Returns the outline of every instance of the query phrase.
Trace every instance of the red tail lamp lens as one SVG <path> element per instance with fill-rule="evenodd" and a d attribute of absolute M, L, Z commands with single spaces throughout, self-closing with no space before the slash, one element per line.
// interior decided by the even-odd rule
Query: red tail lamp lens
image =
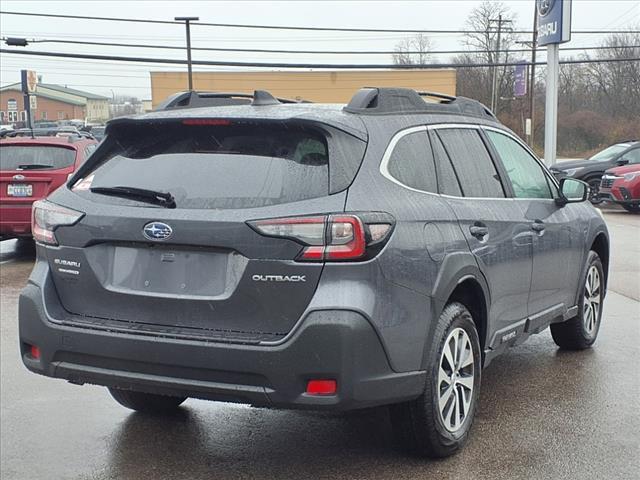
<path fill-rule="evenodd" d="M 320 216 L 281 218 L 257 221 L 248 223 L 262 235 L 287 238 L 297 241 L 306 246 L 298 257 L 299 261 L 335 261 L 356 260 L 361 258 L 365 255 L 367 245 L 364 225 L 359 217 L 354 215 L 324 215 Z"/>
<path fill-rule="evenodd" d="M 310 395 L 335 395 L 337 391 L 337 384 L 336 380 L 310 380 L 307 384 L 306 393 Z"/>
<path fill-rule="evenodd" d="M 365 255 L 366 247 L 366 239 L 363 225 L 360 219 L 355 216 L 333 216 L 330 218 L 331 232 L 331 240 L 325 251 L 325 258 L 328 260 L 350 260 L 357 259 Z"/>
<path fill-rule="evenodd" d="M 58 245 L 54 232 L 59 226 L 71 226 L 78 222 L 85 214 L 44 200 L 34 202 L 32 209 L 32 233 L 35 240 L 41 243 L 52 245 Z"/>

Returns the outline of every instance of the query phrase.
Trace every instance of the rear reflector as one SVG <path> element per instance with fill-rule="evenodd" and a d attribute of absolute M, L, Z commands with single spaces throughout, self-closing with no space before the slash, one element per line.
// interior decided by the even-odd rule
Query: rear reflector
<path fill-rule="evenodd" d="M 39 347 L 35 346 L 36 345 L 31 345 L 30 348 L 30 354 L 35 360 L 40 359 L 41 354 L 40 351 Z"/>
<path fill-rule="evenodd" d="M 337 384 L 336 380 L 310 380 L 307 384 L 306 393 L 310 395 L 335 395 L 337 391 Z"/>

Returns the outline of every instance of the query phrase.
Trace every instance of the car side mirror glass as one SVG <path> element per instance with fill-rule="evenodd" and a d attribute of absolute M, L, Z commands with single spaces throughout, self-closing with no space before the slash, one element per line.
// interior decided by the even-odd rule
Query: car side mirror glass
<path fill-rule="evenodd" d="M 623 157 L 623 158 L 617 160 L 616 163 L 619 166 L 626 165 L 630 162 L 629 161 L 628 159 Z"/>
<path fill-rule="evenodd" d="M 577 203 L 585 201 L 588 199 L 589 191 L 589 185 L 583 181 L 572 178 L 564 178 L 560 180 L 559 196 L 556 200 L 556 204 L 563 206 L 569 203 Z"/>

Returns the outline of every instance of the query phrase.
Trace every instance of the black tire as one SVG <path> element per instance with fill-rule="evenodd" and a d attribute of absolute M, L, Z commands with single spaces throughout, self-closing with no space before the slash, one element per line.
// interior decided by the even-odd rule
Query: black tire
<path fill-rule="evenodd" d="M 589 186 L 589 193 L 588 197 L 590 202 L 593 204 L 598 204 L 602 202 L 602 200 L 599 195 L 599 191 L 602 178 L 598 177 L 587 178 L 586 182 Z"/>
<path fill-rule="evenodd" d="M 640 213 L 640 204 L 621 204 L 624 209 L 631 213 L 636 213 L 636 214 Z"/>
<path fill-rule="evenodd" d="M 125 407 L 139 412 L 150 413 L 168 413 L 175 410 L 185 401 L 187 397 L 179 397 L 167 396 L 114 388 L 109 388 L 109 392 L 118 403 Z"/>
<path fill-rule="evenodd" d="M 471 315 L 465 306 L 456 302 L 447 305 L 438 320 L 433 339 L 427 354 L 427 379 L 424 393 L 417 399 L 390 407 L 391 420 L 397 439 L 404 448 L 417 455 L 435 458 L 451 456 L 461 449 L 467 440 L 471 429 L 476 410 L 480 386 L 481 370 L 481 350 L 477 331 Z M 462 329 L 468 335 L 473 357 L 473 389 L 470 396 L 470 405 L 459 429 L 453 432 L 446 427 L 438 406 L 442 383 L 439 385 L 438 374 L 446 341 L 456 329 Z M 460 398 L 455 388 L 455 402 Z M 451 414 L 453 419 L 454 410 Z"/>
<path fill-rule="evenodd" d="M 560 348 L 568 350 L 582 350 L 591 347 L 597 339 L 602 317 L 602 308 L 604 297 L 604 276 L 602 264 L 600 258 L 596 252 L 590 251 L 587 258 L 585 272 L 581 280 L 579 302 L 577 315 L 571 319 L 561 323 L 552 324 L 550 328 L 552 336 L 554 341 Z M 598 293 L 599 301 L 599 307 L 597 312 L 594 316 L 595 320 L 594 328 L 590 330 L 588 327 L 588 321 L 585 313 L 590 306 L 586 300 L 587 296 L 587 278 L 592 267 L 596 269 L 600 280 Z"/>

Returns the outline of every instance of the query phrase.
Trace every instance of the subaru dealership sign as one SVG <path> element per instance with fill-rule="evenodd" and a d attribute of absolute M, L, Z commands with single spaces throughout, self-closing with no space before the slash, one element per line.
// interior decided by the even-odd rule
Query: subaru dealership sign
<path fill-rule="evenodd" d="M 562 43 L 570 41 L 571 35 L 571 0 L 537 0 L 538 24 L 537 37 L 539 46 Z"/>

